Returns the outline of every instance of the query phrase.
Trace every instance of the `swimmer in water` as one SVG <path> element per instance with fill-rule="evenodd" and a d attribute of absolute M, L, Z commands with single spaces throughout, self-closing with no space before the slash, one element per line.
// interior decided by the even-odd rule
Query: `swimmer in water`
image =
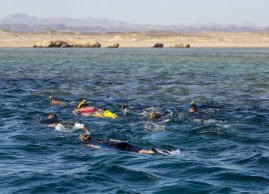
<path fill-rule="evenodd" d="M 91 106 L 90 107 L 86 100 L 82 100 L 84 101 L 81 101 L 77 107 L 73 112 L 73 114 L 80 114 L 86 116 L 90 116 L 88 115 L 94 114 L 101 111 L 100 109 L 96 109 L 95 107 Z"/>
<path fill-rule="evenodd" d="M 155 154 L 157 153 L 155 149 L 154 148 L 150 149 L 142 149 L 136 146 L 129 144 L 129 143 L 118 140 L 113 140 L 111 139 L 107 141 L 102 141 L 97 139 L 93 139 L 90 134 L 83 134 L 79 136 L 80 140 L 81 140 L 88 146 L 94 148 L 100 148 L 108 146 L 122 151 L 134 152 L 140 154 Z"/>
<path fill-rule="evenodd" d="M 189 109 L 188 110 L 189 113 L 193 113 L 197 112 L 197 106 L 195 102 L 192 102 Z"/>
<path fill-rule="evenodd" d="M 153 107 L 143 110 L 143 113 L 142 113 L 145 118 L 148 118 L 152 120 L 156 120 L 161 118 L 162 116 L 161 111 Z"/>
<path fill-rule="evenodd" d="M 130 112 L 129 107 L 127 104 L 122 104 L 121 106 L 121 110 L 122 110 L 124 115 L 125 115 Z"/>
<path fill-rule="evenodd" d="M 153 111 L 155 112 L 150 112 L 150 118 L 151 120 L 155 120 L 161 118 L 161 114 L 158 112 Z"/>
<path fill-rule="evenodd" d="M 40 123 L 45 124 L 46 124 L 50 127 L 54 127 L 61 122 L 60 121 L 58 118 L 57 114 L 53 113 L 49 113 L 47 119 L 44 119 L 40 121 Z"/>
<path fill-rule="evenodd" d="M 55 106 L 64 106 L 67 105 L 63 102 L 51 96 L 50 97 L 50 105 Z"/>
<path fill-rule="evenodd" d="M 73 114 L 77 115 L 80 114 L 84 116 L 88 116 L 105 117 L 114 119 L 119 117 L 114 113 L 113 113 L 108 110 L 98 109 L 92 106 L 89 106 L 89 105 L 86 100 L 82 100 L 77 107 L 73 112 Z"/>
<path fill-rule="evenodd" d="M 58 130 L 69 129 L 73 128 L 76 129 L 81 129 L 88 134 L 87 129 L 88 128 L 85 128 L 84 124 L 82 124 L 75 122 L 63 121 L 59 120 L 58 115 L 54 113 L 49 113 L 49 114 L 47 118 L 48 119 L 44 119 L 40 121 L 40 123 L 48 125 L 48 127 L 50 127 L 54 128 Z"/>

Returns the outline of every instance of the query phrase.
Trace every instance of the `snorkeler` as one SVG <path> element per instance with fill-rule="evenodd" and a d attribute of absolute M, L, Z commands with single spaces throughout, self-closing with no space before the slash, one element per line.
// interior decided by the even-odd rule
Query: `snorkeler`
<path fill-rule="evenodd" d="M 93 114 L 97 112 L 99 110 L 95 108 L 96 107 L 90 106 L 89 105 L 86 100 L 84 100 L 80 102 L 77 107 L 73 112 L 75 114 L 81 114 L 87 116 L 89 114 Z"/>
<path fill-rule="evenodd" d="M 80 114 L 84 116 L 90 116 L 101 117 L 105 117 L 114 119 L 118 117 L 115 113 L 110 112 L 109 110 L 105 110 L 105 111 L 101 109 L 98 109 L 92 106 L 89 106 L 89 105 L 86 100 L 82 100 L 77 107 L 73 112 L 73 114 L 77 115 Z"/>
<path fill-rule="evenodd" d="M 88 146 L 94 148 L 100 148 L 108 146 L 122 151 L 134 152 L 140 154 L 155 154 L 157 153 L 155 148 L 149 149 L 142 149 L 136 146 L 129 144 L 129 143 L 118 140 L 113 140 L 111 139 L 107 141 L 102 141 L 97 139 L 93 139 L 90 134 L 83 134 L 79 136 L 80 140 L 81 140 Z"/>
<path fill-rule="evenodd" d="M 129 106 L 127 104 L 123 104 L 122 102 L 121 109 L 122 110 L 124 115 L 125 115 L 130 112 Z"/>
<path fill-rule="evenodd" d="M 46 124 L 50 127 L 54 127 L 61 122 L 60 121 L 58 118 L 57 114 L 53 113 L 49 113 L 48 117 L 46 118 L 48 119 L 44 119 L 40 121 L 40 123 L 45 124 Z"/>
<path fill-rule="evenodd" d="M 161 114 L 158 112 L 152 111 L 154 112 L 150 112 L 150 119 L 154 120 L 157 119 L 161 118 Z"/>
<path fill-rule="evenodd" d="M 64 106 L 67 104 L 59 100 L 54 97 L 50 96 L 50 105 L 55 106 Z"/>
<path fill-rule="evenodd" d="M 49 113 L 49 114 L 47 118 L 48 119 L 44 119 L 40 121 L 40 123 L 48 125 L 48 126 L 56 129 L 57 130 L 64 130 L 73 128 L 74 129 L 81 129 L 88 133 L 84 125 L 85 124 L 83 124 L 76 122 L 62 121 L 58 118 L 57 114 L 53 113 Z"/>
<path fill-rule="evenodd" d="M 161 108 L 157 107 L 152 107 L 144 109 L 142 115 L 143 113 L 143 117 L 148 118 L 152 120 L 156 120 L 161 118 L 163 114 L 166 114 L 166 111 Z"/>
<path fill-rule="evenodd" d="M 193 102 L 190 104 L 190 108 L 188 110 L 189 113 L 193 113 L 197 112 L 197 106 L 195 102 Z"/>

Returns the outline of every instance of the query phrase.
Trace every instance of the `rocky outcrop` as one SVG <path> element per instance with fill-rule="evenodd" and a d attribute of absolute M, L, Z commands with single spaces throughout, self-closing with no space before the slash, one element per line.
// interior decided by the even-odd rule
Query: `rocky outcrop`
<path fill-rule="evenodd" d="M 109 45 L 108 44 L 107 48 L 118 48 L 119 47 L 119 43 L 113 43 Z"/>
<path fill-rule="evenodd" d="M 94 41 L 86 41 L 84 42 L 80 41 L 76 41 L 72 43 L 73 45 L 73 47 L 84 48 L 100 48 L 101 46 L 102 45 L 98 42 Z"/>
<path fill-rule="evenodd" d="M 57 47 L 72 47 L 72 44 L 70 44 L 66 41 L 60 40 L 45 40 L 47 41 L 42 41 L 38 42 L 33 45 L 34 48 L 42 48 Z"/>
<path fill-rule="evenodd" d="M 158 43 L 158 42 L 154 44 L 153 47 L 156 48 L 160 48 L 164 47 L 163 43 Z"/>
<path fill-rule="evenodd" d="M 178 43 L 174 45 L 174 48 L 190 48 L 190 44 Z"/>
<path fill-rule="evenodd" d="M 42 41 L 38 42 L 33 45 L 34 48 L 48 48 L 52 47 L 59 48 L 73 47 L 82 48 L 100 48 L 101 46 L 102 45 L 98 42 L 94 41 L 72 41 L 54 40 L 45 40 L 47 41 Z"/>

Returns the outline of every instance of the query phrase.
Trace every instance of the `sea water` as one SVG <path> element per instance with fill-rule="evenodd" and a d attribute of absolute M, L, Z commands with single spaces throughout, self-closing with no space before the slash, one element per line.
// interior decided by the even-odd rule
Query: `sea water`
<path fill-rule="evenodd" d="M 236 48 L 226 49 L 163 49 L 122 48 L 116 49 L 52 49 L 0 48 L 0 193 L 269 193 L 269 49 L 245 49 Z M 78 122 L 88 127 L 94 138 L 122 140 L 137 146 L 148 149 L 153 147 L 166 152 L 153 155 L 141 155 L 107 148 L 99 149 L 89 148 L 79 140 L 78 136 L 84 132 L 80 130 L 56 130 L 38 122 L 51 112 L 57 113 L 62 120 Z M 110 119 L 72 115 L 72 111 L 82 99 L 87 99 L 89 104 L 98 108 L 107 109 L 118 114 L 119 119 Z M 163 114 L 160 119 L 152 120 L 144 117 L 143 111 L 152 108 L 160 109 Z M 49 95 L 66 102 L 67 106 L 63 107 L 50 106 Z M 187 114 L 188 106 L 193 100 L 198 106 L 198 112 L 194 114 Z M 120 108 L 122 103 L 129 105 L 130 109 L 125 115 Z"/>

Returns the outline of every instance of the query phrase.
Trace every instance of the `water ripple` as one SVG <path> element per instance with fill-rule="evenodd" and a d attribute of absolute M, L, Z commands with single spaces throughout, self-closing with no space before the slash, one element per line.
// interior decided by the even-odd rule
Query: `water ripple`
<path fill-rule="evenodd" d="M 269 154 L 268 141 L 269 113 L 269 75 L 268 49 L 132 49 L 24 49 L 2 48 L 0 52 L 0 135 L 0 183 L 1 193 L 269 193 L 269 188 Z M 149 149 L 153 147 L 161 151 L 158 155 L 141 155 L 110 149 L 91 149 L 80 142 L 78 135 L 82 132 L 78 130 L 59 131 L 40 124 L 39 120 L 51 112 L 56 112 L 61 119 L 83 123 L 88 127 L 94 138 L 106 139 L 110 138 L 123 140 L 140 147 Z M 111 110 L 119 115 L 119 119 L 111 120 L 100 118 L 75 116 L 71 112 L 82 99 L 88 99 L 89 103 L 97 107 Z M 49 96 L 54 96 L 68 103 L 65 107 L 49 106 Z M 198 104 L 198 114 L 190 114 L 186 111 L 193 100 Z M 152 121 L 147 115 L 154 110 L 160 112 L 163 117 Z M 122 102 L 129 104 L 130 110 L 125 116 L 120 109 Z"/>

